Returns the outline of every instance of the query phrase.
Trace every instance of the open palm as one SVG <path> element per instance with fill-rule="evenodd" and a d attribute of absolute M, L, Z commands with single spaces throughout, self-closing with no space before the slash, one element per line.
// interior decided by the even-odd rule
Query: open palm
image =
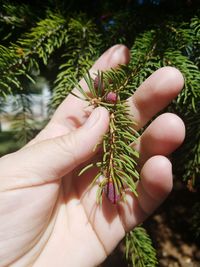
<path fill-rule="evenodd" d="M 101 263 L 130 229 L 145 220 L 164 199 L 170 191 L 172 186 L 172 176 L 171 163 L 166 157 L 180 145 L 184 138 L 184 126 L 182 122 L 176 115 L 168 113 L 158 116 L 148 127 L 140 138 L 138 144 L 133 144 L 140 153 L 139 166 L 141 179 L 137 189 L 140 197 L 136 198 L 131 194 L 127 194 L 127 202 L 113 205 L 104 197 L 102 207 L 96 206 L 96 190 L 94 186 L 88 193 L 87 188 L 95 174 L 96 170 L 92 170 L 79 177 L 80 165 L 93 156 L 93 147 L 101 138 L 108 128 L 109 120 L 108 112 L 103 108 L 98 108 L 91 113 L 91 110 L 86 112 L 87 103 L 73 96 L 69 95 L 57 110 L 49 123 L 41 133 L 25 147 L 17 152 L 1 158 L 0 163 L 0 267 L 7 266 L 46 266 L 50 267 L 79 266 L 83 267 L 96 266 Z M 179 71 L 173 68 L 165 67 L 155 72 L 138 88 L 136 92 L 128 101 L 131 112 L 137 122 L 138 129 L 144 126 L 152 117 L 166 106 L 179 92 L 183 86 L 183 78 Z M 129 52 L 127 48 L 120 45 L 116 45 L 104 53 L 93 66 L 92 70 L 104 70 L 122 64 L 129 63 Z"/>

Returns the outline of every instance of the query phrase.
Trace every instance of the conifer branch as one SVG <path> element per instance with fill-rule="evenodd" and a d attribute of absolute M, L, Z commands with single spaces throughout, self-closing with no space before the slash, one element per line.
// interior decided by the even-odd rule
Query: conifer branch
<path fill-rule="evenodd" d="M 17 112 L 16 113 L 12 124 L 12 128 L 15 132 L 15 137 L 18 143 L 22 146 L 24 145 L 33 138 L 33 133 L 35 129 L 35 125 L 33 123 L 33 114 L 31 108 L 32 102 L 31 98 L 28 94 L 22 93 L 16 96 L 15 95 L 14 104 L 14 108 Z"/>
<path fill-rule="evenodd" d="M 187 106 L 187 111 L 188 109 L 189 108 L 195 110 L 197 105 L 198 105 L 198 101 L 200 93 L 199 89 L 200 79 L 200 72 L 197 66 L 185 56 L 184 57 L 180 51 L 178 51 L 169 50 L 165 52 L 163 59 L 164 65 L 169 65 L 174 66 L 180 70 L 185 77 L 185 86 L 181 93 L 179 95 L 177 99 L 177 104 L 182 104 Z"/>
<path fill-rule="evenodd" d="M 131 92 L 133 93 L 138 86 L 151 74 L 160 67 L 161 67 L 161 61 L 159 55 L 156 54 L 157 42 L 157 33 L 155 30 L 151 30 L 145 32 L 137 37 L 131 49 L 131 56 L 130 67 L 134 69 L 137 73 L 137 75 L 130 82 L 132 88 Z"/>
<path fill-rule="evenodd" d="M 1 10 L 0 13 L 0 23 L 3 25 L 4 24 L 12 26 L 14 30 L 17 27 L 22 28 L 20 27 L 25 27 L 25 26 L 27 22 L 32 15 L 33 18 L 33 13 L 32 13 L 29 5 L 23 4 L 22 3 L 18 4 L 14 3 L 14 4 L 8 2 L 8 3 L 3 2 L 5 1 L 0 1 Z M 11 30 L 9 34 L 7 34 L 6 38 L 4 36 L 4 39 L 7 39 L 7 37 L 14 33 Z"/>
<path fill-rule="evenodd" d="M 200 18 L 197 16 L 196 16 L 192 18 L 191 21 L 190 26 L 194 33 L 195 37 L 195 42 L 196 40 L 199 44 L 200 42 Z"/>
<path fill-rule="evenodd" d="M 173 21 L 169 21 L 171 22 L 166 23 L 165 27 L 166 27 L 165 31 L 161 33 L 161 35 L 166 34 L 167 34 L 167 40 L 166 44 L 164 44 L 165 47 L 167 43 L 168 49 L 169 49 L 182 51 L 187 50 L 188 46 L 189 46 L 194 42 L 195 36 L 193 29 L 192 30 L 189 24 L 185 22 L 179 23 Z"/>
<path fill-rule="evenodd" d="M 176 175 L 182 176 L 184 181 L 187 181 L 188 187 L 190 190 L 194 190 L 196 183 L 199 179 L 200 167 L 200 160 L 199 156 L 200 150 L 200 125 L 199 116 L 200 108 L 199 110 L 200 92 L 199 88 L 200 80 L 200 72 L 197 66 L 190 60 L 186 56 L 182 55 L 181 51 L 169 50 L 165 52 L 163 58 L 164 65 L 169 65 L 174 66 L 181 71 L 185 78 L 185 84 L 184 88 L 178 97 L 176 101 L 170 106 L 170 110 L 179 114 L 183 119 L 185 123 L 186 127 L 186 137 L 185 141 L 183 145 L 174 155 L 174 171 Z"/>
<path fill-rule="evenodd" d="M 10 94 L 16 90 L 22 90 L 23 88 L 21 81 L 22 78 L 26 78 L 32 82 L 35 82 L 31 77 L 31 70 L 35 69 L 39 71 L 39 67 L 38 63 L 36 59 L 38 58 L 42 59 L 43 63 L 46 64 L 49 57 L 54 51 L 54 50 L 59 48 L 66 40 L 66 29 L 64 28 L 66 21 L 62 17 L 55 15 L 51 15 L 46 19 L 38 22 L 37 26 L 33 28 L 30 32 L 25 34 L 23 38 L 19 39 L 16 44 L 12 44 L 9 48 L 3 47 L 5 46 L 0 46 L 0 68 L 1 72 L 0 83 L 1 86 L 0 95 L 3 96 Z"/>
<path fill-rule="evenodd" d="M 179 177 L 183 177 L 183 181 L 187 182 L 188 189 L 191 191 L 195 191 L 199 186 L 200 174 L 200 118 L 199 117 L 200 109 L 198 105 L 196 112 L 192 111 L 186 113 L 184 119 L 186 127 L 186 138 L 184 142 L 183 146 L 176 151 L 174 155 L 175 160 L 174 161 L 174 170 L 175 174 Z M 175 112 L 180 113 L 180 110 L 175 109 Z"/>
<path fill-rule="evenodd" d="M 35 27 L 29 32 L 25 34 L 23 39 L 20 39 L 16 44 L 23 50 L 21 54 L 23 59 L 27 62 L 29 56 L 37 55 L 43 62 L 46 66 L 49 56 L 62 45 L 66 43 L 68 37 L 67 32 L 66 26 L 67 20 L 61 16 L 56 14 L 50 14 L 46 19 L 39 21 Z"/>
<path fill-rule="evenodd" d="M 145 229 L 140 226 L 136 228 L 132 231 L 130 231 L 127 235 L 126 233 L 125 246 L 125 256 L 129 263 L 129 266 L 138 267 L 154 267 L 158 266 L 158 262 L 156 256 L 156 252 L 152 245 L 152 242 Z"/>
<path fill-rule="evenodd" d="M 130 78 L 130 69 L 129 71 L 129 76 L 125 70 L 129 67 L 122 66 L 119 70 L 112 70 L 105 73 L 99 72 L 94 81 L 88 73 L 84 78 L 89 88 L 90 94 L 85 94 L 78 84 L 77 88 L 83 95 L 90 105 L 96 107 L 101 106 L 107 108 L 110 114 L 109 132 L 103 137 L 103 151 L 102 160 L 97 163 L 88 165 L 84 170 L 85 171 L 93 167 L 98 165 L 99 171 L 97 175 L 93 180 L 91 186 L 98 183 L 97 199 L 97 203 L 101 203 L 103 198 L 104 193 L 112 203 L 115 204 L 119 201 L 125 199 L 125 193 L 128 189 L 137 196 L 136 187 L 136 183 L 139 179 L 139 175 L 136 169 L 138 153 L 129 145 L 136 142 L 138 135 L 134 129 L 134 123 L 129 114 L 129 109 L 126 103 L 126 99 L 129 94 L 126 86 Z"/>
<path fill-rule="evenodd" d="M 97 57 L 101 46 L 100 34 L 98 34 L 97 29 L 95 25 L 92 21 L 87 19 L 83 14 L 79 14 L 76 18 L 71 18 L 68 25 L 68 38 L 65 51 L 62 57 L 66 62 L 59 67 L 60 71 L 57 76 L 55 83 L 55 86 L 53 90 L 53 96 L 51 102 L 51 108 L 56 108 L 62 101 L 71 91 L 74 85 L 71 81 L 73 79 L 79 80 L 83 76 L 85 69 L 89 69 L 94 61 Z"/>
<path fill-rule="evenodd" d="M 199 54 L 200 48 L 200 21 L 199 16 L 195 16 L 195 17 L 191 19 L 190 27 L 193 32 L 194 38 L 193 44 L 192 45 L 191 52 L 192 52 L 190 56 L 195 63 L 198 67 L 199 69 L 200 67 L 200 52 Z"/>

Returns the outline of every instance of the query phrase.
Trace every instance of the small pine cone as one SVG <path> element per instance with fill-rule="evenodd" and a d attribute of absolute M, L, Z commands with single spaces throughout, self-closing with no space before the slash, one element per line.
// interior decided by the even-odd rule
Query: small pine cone
<path fill-rule="evenodd" d="M 99 78 L 97 75 L 94 80 L 94 88 L 97 92 L 98 91 L 99 79 Z M 104 91 L 105 87 L 104 89 L 104 85 L 103 80 L 100 88 L 101 90 L 101 95 L 103 95 Z"/>
<path fill-rule="evenodd" d="M 99 80 L 98 76 L 96 76 L 93 82 L 94 82 L 94 86 L 95 90 L 98 90 L 98 86 Z"/>
<path fill-rule="evenodd" d="M 118 97 L 117 93 L 113 92 L 109 92 L 106 96 L 106 102 L 113 104 L 116 104 L 118 99 Z"/>
<path fill-rule="evenodd" d="M 112 181 L 108 181 L 108 183 L 106 184 L 104 188 L 104 192 L 107 197 L 112 204 L 117 204 L 119 201 L 121 197 L 119 193 L 117 193 L 114 185 Z"/>

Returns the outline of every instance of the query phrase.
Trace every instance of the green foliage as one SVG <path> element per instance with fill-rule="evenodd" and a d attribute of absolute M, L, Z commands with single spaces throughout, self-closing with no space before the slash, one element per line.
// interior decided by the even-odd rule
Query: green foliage
<path fill-rule="evenodd" d="M 61 45 L 65 44 L 67 40 L 67 32 L 65 28 L 66 20 L 62 16 L 55 14 L 50 13 L 46 19 L 42 20 L 37 23 L 36 27 L 32 28 L 31 31 L 24 35 L 24 37 L 18 40 L 17 44 L 22 50 L 22 56 L 24 60 L 27 60 L 29 56 L 36 56 L 40 58 L 46 66 L 49 57 L 55 50 L 61 47 Z"/>
<path fill-rule="evenodd" d="M 195 111 L 196 107 L 198 104 L 198 102 L 200 94 L 199 86 L 196 86 L 199 84 L 200 80 L 200 72 L 197 66 L 190 60 L 179 51 L 173 50 L 175 51 L 169 50 L 167 51 L 166 51 L 163 58 L 164 62 L 164 65 L 169 65 L 177 67 L 182 73 L 184 75 L 185 79 L 185 86 L 181 93 L 180 93 L 178 97 L 177 102 L 178 105 L 182 105 L 186 107 L 188 112 L 192 109 Z"/>
<path fill-rule="evenodd" d="M 199 172 L 200 160 L 199 156 L 200 148 L 200 140 L 199 129 L 200 131 L 199 117 L 200 87 L 199 88 L 200 80 L 200 72 L 199 67 L 195 64 L 196 62 L 192 61 L 193 55 L 192 56 L 193 47 L 197 48 L 198 25 L 196 16 L 194 19 L 192 19 L 187 28 L 185 27 L 186 34 L 184 35 L 184 31 L 182 28 L 181 33 L 185 38 L 180 38 L 185 41 L 185 45 L 182 45 L 180 50 L 173 49 L 171 48 L 166 50 L 163 57 L 163 61 L 164 65 L 169 65 L 174 66 L 180 70 L 184 76 L 185 81 L 185 85 L 183 90 L 179 95 L 176 101 L 170 106 L 170 110 L 179 114 L 183 119 L 186 125 L 186 138 L 183 146 L 176 152 L 174 156 L 175 162 L 175 167 L 174 169 L 176 174 L 183 177 L 184 181 L 188 181 L 189 187 L 194 186 L 199 179 Z M 189 46 L 191 49 L 189 56 L 185 55 L 184 51 L 189 52 L 184 48 L 188 48 Z"/>
<path fill-rule="evenodd" d="M 6 155 L 4 154 L 10 153 L 16 151 L 20 148 L 19 144 L 17 143 L 14 137 L 15 136 L 15 132 L 11 131 L 2 131 L 4 132 L 0 132 L 0 144 L 1 142 L 0 151 L 0 157 Z"/>
<path fill-rule="evenodd" d="M 83 76 L 85 70 L 89 69 L 94 61 L 98 56 L 101 45 L 100 36 L 94 23 L 86 18 L 84 14 L 80 14 L 75 16 L 70 19 L 67 28 L 67 34 L 68 38 L 66 42 L 66 47 L 62 56 L 64 63 L 59 66 L 59 72 L 55 81 L 55 86 L 53 90 L 53 95 L 51 103 L 51 108 L 56 108 L 69 93 L 73 87 L 73 83 L 70 82 L 74 78 L 78 80 Z"/>
<path fill-rule="evenodd" d="M 11 94 L 14 90 L 18 91 L 23 90 L 22 77 L 34 82 L 31 76 L 31 71 L 35 70 L 39 71 L 39 65 L 38 59 L 42 60 L 44 64 L 47 64 L 47 61 L 50 55 L 63 44 L 66 40 L 66 32 L 64 28 L 65 20 L 61 17 L 57 15 L 50 14 L 49 17 L 37 23 L 37 26 L 33 28 L 26 34 L 15 43 L 17 44 L 11 44 L 8 48 L 1 45 L 0 48 L 0 68 L 1 72 L 0 83 L 0 96 L 6 96 L 7 94 Z"/>
<path fill-rule="evenodd" d="M 12 4 L 7 1 L 7 3 L 4 2 L 6 1 L 0 1 L 1 8 L 0 17 L 0 21 L 1 25 L 5 27 L 6 26 L 10 26 L 14 29 L 18 28 L 25 27 L 30 18 L 30 16 L 33 16 L 33 13 L 32 13 L 29 5 L 25 4 Z M 11 29 L 10 32 L 5 35 L 4 40 L 9 38 L 13 33 L 13 32 Z M 3 31 L 3 27 L 1 29 L 1 31 Z"/>
<path fill-rule="evenodd" d="M 11 65 L 16 58 L 16 55 L 9 50 L 11 49 L 1 46 L 0 47 L 0 70 L 2 74 L 0 80 L 0 84 L 1 88 L 0 89 L 0 96 L 3 97 L 1 96 L 5 97 L 12 92 L 13 88 L 11 87 L 15 87 L 19 88 L 20 86 L 20 85 L 16 76 L 15 73 L 10 72 L 9 74 L 8 70 L 8 66 Z M 8 76 L 10 73 L 10 77 Z"/>
<path fill-rule="evenodd" d="M 125 254 L 130 266 L 135 267 L 154 267 L 158 266 L 158 264 L 156 256 L 156 252 L 152 245 L 152 242 L 149 236 L 144 228 L 140 226 L 141 227 L 137 227 L 132 231 L 131 231 L 126 235 L 125 246 Z"/>
<path fill-rule="evenodd" d="M 194 40 L 191 51 L 191 57 L 195 64 L 200 68 L 200 52 L 199 54 L 200 48 L 200 21 L 199 16 L 195 16 L 195 17 L 191 19 L 191 23 L 190 26 L 194 36 L 195 36 Z"/>
<path fill-rule="evenodd" d="M 6 99 L 7 95 L 14 94 L 18 94 L 17 101 L 21 103 L 18 105 L 19 111 L 16 115 L 15 122 L 13 127 L 19 129 L 19 133 L 23 136 L 21 138 L 23 144 L 27 142 L 31 138 L 33 129 L 32 126 L 33 123 L 30 119 L 31 110 L 28 101 L 31 98 L 27 95 L 30 93 L 26 90 L 25 86 L 28 82 L 35 83 L 34 77 L 34 73 L 40 73 L 40 58 L 45 66 L 49 58 L 53 52 L 65 44 L 67 37 L 65 27 L 66 20 L 59 15 L 49 13 L 47 18 L 38 22 L 36 26 L 27 33 L 22 36 L 15 44 L 11 44 L 8 48 L 0 44 L 0 69 L 1 73 L 0 82 L 0 96 Z"/>
<path fill-rule="evenodd" d="M 132 92 L 134 92 L 137 87 L 151 74 L 161 66 L 159 57 L 155 52 L 157 44 L 156 31 L 154 30 L 149 30 L 140 35 L 136 38 L 134 43 L 130 50 L 131 54 L 130 67 L 134 69 L 137 74 L 137 76 L 132 79 L 131 82 L 133 88 Z"/>
<path fill-rule="evenodd" d="M 200 39 L 200 20 L 199 16 L 195 16 L 191 19 L 191 23 L 190 25 L 195 37 L 195 41 L 197 41 L 198 45 L 200 41 L 199 37 Z"/>
<path fill-rule="evenodd" d="M 187 113 L 187 110 L 185 110 L 184 121 L 185 121 L 186 129 L 186 138 L 184 144 L 174 155 L 174 169 L 176 174 L 180 176 L 182 176 L 184 181 L 187 181 L 188 187 L 192 192 L 195 188 L 199 188 L 200 170 L 200 115 L 199 117 L 200 109 L 198 105 L 196 109 L 194 112 L 191 111 Z M 181 112 L 179 109 L 177 112 Z"/>
<path fill-rule="evenodd" d="M 31 108 L 31 99 L 28 94 L 24 93 L 20 94 L 15 97 L 15 102 L 12 104 L 16 107 L 13 109 L 17 111 L 14 118 L 12 126 L 12 129 L 15 133 L 15 138 L 20 146 L 24 145 L 33 138 L 33 134 L 35 127 L 35 125 L 33 129 L 33 116 Z"/>
<path fill-rule="evenodd" d="M 135 70 L 136 74 L 131 81 L 131 93 L 153 72 L 160 67 L 165 66 L 172 66 L 178 68 L 183 74 L 185 81 L 185 85 L 177 100 L 170 105 L 169 110 L 179 114 L 182 117 L 186 124 L 186 133 L 187 133 L 185 142 L 181 149 L 174 154 L 174 158 L 175 166 L 174 170 L 177 175 L 182 176 L 184 181 L 192 181 L 193 187 L 199 179 L 199 168 L 200 164 L 199 151 L 200 147 L 199 128 L 199 114 L 200 90 L 199 86 L 200 82 L 200 71 L 196 61 L 194 61 L 196 50 L 199 46 L 199 19 L 195 17 L 188 22 L 182 22 L 166 20 L 161 26 L 160 28 L 155 27 L 137 36 L 131 49 L 131 57 L 130 66 Z"/>

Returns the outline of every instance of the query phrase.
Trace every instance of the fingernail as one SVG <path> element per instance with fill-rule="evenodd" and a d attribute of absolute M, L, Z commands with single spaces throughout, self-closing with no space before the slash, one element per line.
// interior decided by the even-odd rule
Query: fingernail
<path fill-rule="evenodd" d="M 89 117 L 83 126 L 83 127 L 87 129 L 92 128 L 99 119 L 100 117 L 100 112 L 98 108 L 94 110 Z"/>
<path fill-rule="evenodd" d="M 123 45 L 116 45 L 114 52 L 112 56 L 112 60 L 116 61 L 118 65 L 119 64 L 127 64 L 129 62 L 130 58 L 130 53 L 128 49 L 128 48 Z"/>

